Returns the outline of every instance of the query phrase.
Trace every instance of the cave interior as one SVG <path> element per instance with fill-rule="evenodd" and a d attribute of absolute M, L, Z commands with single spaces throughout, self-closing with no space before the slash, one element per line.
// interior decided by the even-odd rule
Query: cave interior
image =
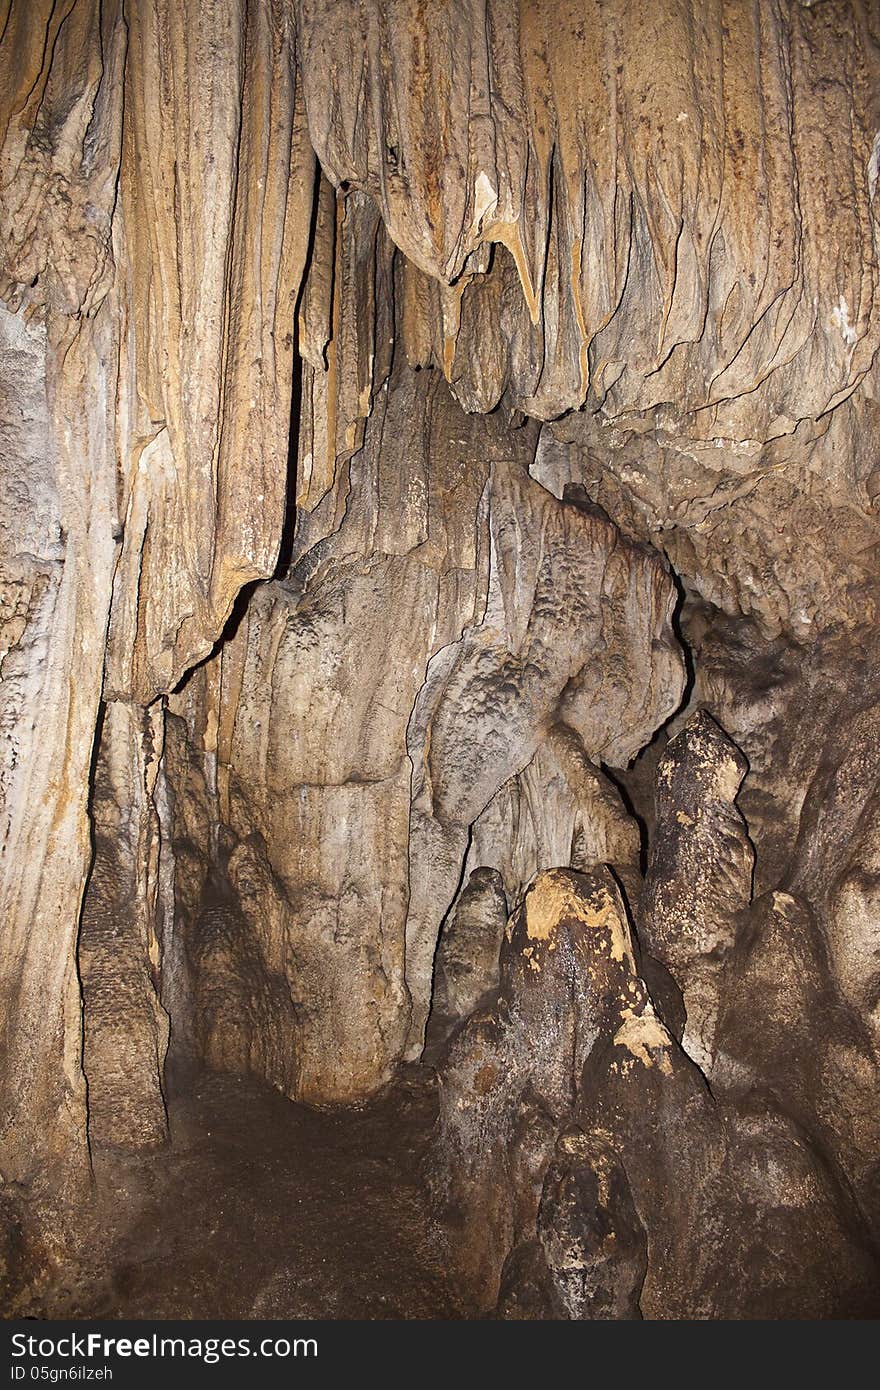
<path fill-rule="evenodd" d="M 0 1289 L 6 1313 L 39 1317 L 824 1318 L 880 1314 L 880 377 L 880 14 L 874 0 L 565 0 L 229 0 L 6 0 L 0 45 L 0 878 L 1 887 Z"/>

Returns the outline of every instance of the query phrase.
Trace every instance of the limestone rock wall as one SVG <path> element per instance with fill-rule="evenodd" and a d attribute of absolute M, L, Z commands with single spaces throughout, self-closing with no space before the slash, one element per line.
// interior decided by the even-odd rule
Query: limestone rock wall
<path fill-rule="evenodd" d="M 515 852 L 516 832 L 503 815 L 483 816 L 498 794 L 509 796 L 530 771 L 534 801 L 547 793 L 538 772 L 544 739 L 575 767 L 565 808 L 547 805 L 541 842 L 523 828 L 525 862 L 506 880 L 517 897 L 535 868 L 569 859 L 589 825 L 591 793 L 599 811 L 593 839 L 606 835 L 601 773 L 585 793 L 590 757 L 625 763 L 678 706 L 684 683 L 683 661 L 669 623 L 676 592 L 657 554 L 626 544 L 608 521 L 555 499 L 528 477 L 535 430 L 509 427 L 499 417 L 462 417 L 439 374 L 404 370 L 391 378 L 367 425 L 364 447 L 347 464 L 345 514 L 339 528 L 293 562 L 287 575 L 253 595 L 239 627 L 212 663 L 217 705 L 206 722 L 215 745 L 219 835 L 235 845 L 226 869 L 231 899 L 240 901 L 241 854 L 259 860 L 271 907 L 268 917 L 252 887 L 264 967 L 290 984 L 289 1022 L 299 1059 L 295 1094 L 317 1102 L 360 1098 L 385 1080 L 405 1050 L 418 1057 L 431 1002 L 433 966 L 440 928 L 458 893 L 472 826 L 480 822 L 480 862 L 500 870 Z M 188 718 L 197 739 L 198 696 Z"/>
<path fill-rule="evenodd" d="M 878 1235 L 878 698 L 877 233 L 880 25 L 869 0 L 662 1 L 476 0 L 430 7 L 359 0 L 9 0 L 0 39 L 0 819 L 1 1193 L 68 1210 L 88 1175 L 87 1143 L 161 1144 L 165 1053 L 263 1077 L 289 1095 L 325 1105 L 363 1099 L 427 1046 L 445 1094 L 432 1182 L 458 1212 L 485 1211 L 485 1240 L 465 1253 L 483 1302 L 516 1317 L 751 1313 L 769 1289 L 776 1312 L 862 1308 Z M 549 893 L 556 908 L 533 940 L 528 915 Z M 756 1221 L 737 1245 L 743 1203 Z"/>
<path fill-rule="evenodd" d="M 530 414 L 546 419 L 583 405 L 613 421 L 656 411 L 661 420 L 685 416 L 688 437 L 766 441 L 846 398 L 872 365 L 877 331 L 877 264 L 872 204 L 876 187 L 876 12 L 849 3 L 690 6 L 675 0 L 649 5 L 474 0 L 428 10 L 392 0 L 376 5 L 348 0 L 302 0 L 298 6 L 309 129 L 318 157 L 334 183 L 364 189 L 376 200 L 392 238 L 413 265 L 439 285 L 430 308 L 432 351 L 470 407 L 490 408 L 508 388 Z M 507 262 L 522 286 L 522 296 L 509 295 Z M 485 364 L 487 328 L 492 366 Z"/>
<path fill-rule="evenodd" d="M 1 1171 L 8 1182 L 54 1181 L 55 1164 L 82 1174 L 86 1154 L 81 1009 L 76 961 L 79 909 L 91 861 L 88 803 L 100 698 L 131 702 L 130 726 L 214 645 L 242 583 L 273 571 L 284 519 L 288 420 L 293 354 L 293 315 L 310 226 L 314 162 L 298 100 L 292 20 L 282 7 L 258 0 L 223 7 L 103 4 L 78 0 L 58 6 L 17 2 L 6 9 L 0 55 L 0 179 L 4 241 L 0 283 L 4 306 L 4 601 L 4 815 L 2 980 L 5 1046 Z M 120 932 L 116 946 L 137 956 L 112 967 L 144 985 L 137 1009 L 155 1006 L 144 937 Z M 114 883 L 109 899 L 150 898 L 150 882 Z M 129 1024 L 119 1009 L 117 1045 L 125 1052 Z M 162 1049 L 151 1043 L 154 1089 Z M 133 1055 L 133 1071 L 141 1075 L 147 1059 Z"/>
<path fill-rule="evenodd" d="M 827 1128 L 801 1107 L 805 1094 L 818 1095 L 804 1075 L 814 1065 L 825 1068 L 839 1043 L 833 1032 L 823 1032 L 820 1059 L 799 1050 L 795 1005 L 783 1024 L 766 991 L 781 999 L 795 981 L 756 921 L 752 943 L 761 940 L 763 987 L 747 969 L 740 977 L 752 1003 L 741 996 L 730 1012 L 741 1020 L 740 1061 L 710 1089 L 655 1009 L 636 951 L 623 902 L 607 868 L 586 874 L 554 870 L 537 875 L 508 925 L 501 953 L 499 983 L 455 1033 L 438 1059 L 441 1096 L 439 1133 L 427 1176 L 447 1217 L 460 1225 L 464 1268 L 478 1291 L 482 1308 L 510 1318 L 695 1317 L 819 1317 L 866 1314 L 876 1303 L 877 1258 L 864 1227 L 864 1183 L 853 1189 L 827 1157 Z M 859 1145 L 839 1131 L 832 1147 L 845 1172 Z M 786 916 L 775 940 L 791 950 L 795 917 L 782 900 L 773 907 Z M 746 1052 L 762 1053 L 761 1083 L 745 1062 Z M 874 1081 L 862 1070 L 862 1113 Z M 758 999 L 768 1014 L 751 1012 Z M 840 1085 L 831 1108 L 839 1113 Z"/>
<path fill-rule="evenodd" d="M 122 81 L 127 38 L 119 6 L 16 6 L 6 17 L 2 59 L 0 130 L 4 239 L 2 279 L 4 342 L 3 578 L 4 730 L 2 903 L 3 937 L 0 971 L 4 1025 L 4 1094 L 0 1162 L 4 1180 L 53 1194 L 53 1172 L 62 1188 L 75 1189 L 85 1176 L 85 1091 L 80 1063 L 81 1013 L 76 961 L 78 911 L 90 859 L 88 807 L 91 753 L 98 710 L 114 562 L 116 369 L 119 347 L 119 299 L 113 285 L 112 224 L 121 137 Z"/>
<path fill-rule="evenodd" d="M 163 897 L 159 863 L 161 831 L 156 803 L 159 770 L 164 751 L 164 731 L 161 709 L 135 710 L 123 702 L 112 702 L 102 710 L 98 757 L 92 792 L 93 856 L 80 925 L 78 960 L 83 1002 L 83 1066 L 89 1089 L 89 1132 L 92 1142 L 134 1147 L 161 1144 L 167 1136 L 162 1081 L 169 1026 L 157 992 L 166 930 L 172 931 L 173 902 Z"/>

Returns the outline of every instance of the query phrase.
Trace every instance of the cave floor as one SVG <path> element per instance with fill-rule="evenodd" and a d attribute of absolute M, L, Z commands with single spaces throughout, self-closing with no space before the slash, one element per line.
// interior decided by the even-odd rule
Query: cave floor
<path fill-rule="evenodd" d="M 434 1093 L 428 1069 L 411 1068 L 383 1097 L 362 1108 L 326 1113 L 293 1103 L 256 1081 L 199 1072 L 169 1103 L 171 1141 L 163 1150 L 137 1158 L 106 1154 L 94 1156 L 98 1193 L 93 1229 L 61 1285 L 45 1298 L 42 1316 L 84 1318 L 457 1318 L 465 1315 L 442 1230 L 432 1220 L 418 1169 L 436 1115 Z"/>

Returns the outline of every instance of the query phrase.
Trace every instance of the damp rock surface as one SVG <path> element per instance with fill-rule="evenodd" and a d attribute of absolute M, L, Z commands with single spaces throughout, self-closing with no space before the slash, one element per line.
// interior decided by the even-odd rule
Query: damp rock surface
<path fill-rule="evenodd" d="M 133 1156 L 100 1149 L 96 1155 L 97 1195 L 75 1256 L 53 1288 L 23 1312 L 53 1318 L 447 1318 L 468 1315 L 467 1289 L 457 1282 L 444 1231 L 433 1218 L 417 1179 L 419 1157 L 429 1139 L 435 1104 L 430 1076 L 413 1072 L 386 1096 L 366 1109 L 327 1114 L 292 1104 L 262 1083 L 209 1073 L 187 1078 L 185 1094 L 170 1099 L 170 1142 L 163 1154 Z"/>

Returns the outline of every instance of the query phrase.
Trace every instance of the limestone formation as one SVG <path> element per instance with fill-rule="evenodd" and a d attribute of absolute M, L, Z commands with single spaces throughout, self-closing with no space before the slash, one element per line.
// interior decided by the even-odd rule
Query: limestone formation
<path fill-rule="evenodd" d="M 502 1260 L 517 1241 L 532 1237 L 545 1174 L 559 1135 L 575 1113 L 583 1068 L 596 1047 L 611 1040 L 627 1054 L 651 1057 L 656 1038 L 669 1041 L 637 976 L 627 915 L 613 878 L 605 868 L 588 875 L 557 869 L 538 874 L 507 926 L 501 954 L 499 987 L 454 1035 L 437 1063 L 440 1077 L 440 1119 L 431 1180 L 464 1225 L 475 1276 L 488 1307 L 498 1295 Z"/>
<path fill-rule="evenodd" d="M 431 6 L 383 0 L 6 0 L 0 30 L 0 1268 L 11 1310 L 44 1316 L 82 1254 L 88 1195 L 103 1163 L 164 1163 L 179 1141 L 167 1116 L 203 1070 L 341 1114 L 416 1092 L 440 1108 L 423 1167 L 465 1310 L 515 1318 L 855 1316 L 878 1311 L 880 984 L 880 388 L 880 17 L 873 0 L 451 0 Z"/>
<path fill-rule="evenodd" d="M 418 874 L 407 925 L 408 981 L 414 1007 L 409 1042 L 419 1048 L 428 1002 L 417 972 L 436 945 L 436 901 L 455 894 L 456 865 L 466 846 L 468 832 L 504 784 L 525 770 L 553 724 L 566 724 L 583 759 L 624 766 L 678 705 L 684 685 L 683 664 L 670 622 L 676 596 L 667 572 L 650 553 L 626 543 L 608 520 L 571 504 L 561 504 L 531 480 L 500 466 L 489 480 L 490 567 L 484 619 L 435 659 L 414 708 L 407 743 L 414 768 L 411 860 Z M 571 863 L 573 839 L 557 851 L 561 864 Z"/>
<path fill-rule="evenodd" d="M 432 1016 L 436 1023 L 435 1034 L 441 1029 L 445 1032 L 472 1013 L 483 995 L 498 985 L 499 954 L 508 913 L 503 881 L 497 870 L 481 867 L 472 872 L 441 930 L 436 952 L 432 990 Z"/>
<path fill-rule="evenodd" d="M 751 895 L 753 852 L 734 800 L 746 771 L 744 758 L 708 715 L 700 713 L 670 742 L 658 767 L 653 844 L 645 886 L 644 929 L 648 949 L 670 969 L 683 993 L 686 1021 L 682 1044 L 690 1057 L 707 1073 L 711 1072 L 724 969 L 736 936 L 737 914 L 748 906 Z"/>
<path fill-rule="evenodd" d="M 141 712 L 115 701 L 103 710 L 99 755 L 93 786 L 94 857 L 83 906 L 78 956 L 83 995 L 83 1067 L 89 1087 L 89 1134 L 93 1142 L 132 1147 L 164 1142 L 167 1133 L 162 1081 L 170 1025 L 157 995 L 158 973 L 166 924 L 173 920 L 173 899 L 163 895 L 159 872 L 160 827 L 154 797 L 163 748 L 163 727 L 159 710 Z"/>
<path fill-rule="evenodd" d="M 545 420 L 584 405 L 613 419 L 655 412 L 683 419 L 687 437 L 770 440 L 843 401 L 871 367 L 877 332 L 872 212 L 876 92 L 870 81 L 876 14 L 858 5 L 701 7 L 698 25 L 691 7 L 668 0 L 641 10 L 636 24 L 627 0 L 601 5 L 534 0 L 522 7 L 476 0 L 422 14 L 395 0 L 377 6 L 345 0 L 300 0 L 308 129 L 321 163 L 335 184 L 366 190 L 377 203 L 392 239 L 417 270 L 440 286 L 421 295 L 433 356 L 454 383 L 463 376 L 468 407 L 492 408 L 506 387 L 529 413 Z M 500 323 L 489 339 L 496 362 L 494 390 L 475 393 L 470 372 L 489 377 L 480 348 L 486 320 Z M 845 170 L 845 195 L 824 173 Z M 511 296 L 508 263 L 522 294 Z"/>
<path fill-rule="evenodd" d="M 625 1174 L 615 1152 L 600 1135 L 587 1136 L 575 1129 L 562 1135 L 544 1182 L 537 1221 L 538 1237 L 533 1246 L 523 1246 L 537 1265 L 537 1278 L 549 1286 L 549 1298 L 537 1314 L 584 1320 L 639 1317 L 639 1299 L 647 1265 L 647 1238 L 634 1206 Z M 499 1302 L 503 1314 L 510 1317 L 522 1300 L 523 1272 L 516 1269 L 516 1251 Z"/>
<path fill-rule="evenodd" d="M 84 1178 L 86 1099 L 80 1056 L 81 1012 L 75 959 L 79 908 L 90 866 L 89 784 L 100 699 L 133 699 L 143 707 L 172 688 L 191 664 L 209 653 L 244 582 L 273 572 L 285 507 L 286 412 L 293 362 L 292 318 L 308 239 L 314 161 L 297 92 L 292 15 L 265 0 L 246 0 L 215 12 L 197 4 L 106 5 L 80 0 L 61 7 L 18 0 L 7 9 L 0 60 L 0 180 L 5 238 L 0 280 L 11 343 L 3 390 L 9 434 L 3 481 L 11 490 L 3 586 L 10 582 L 12 625 L 3 646 L 24 663 L 9 699 L 4 844 L 2 989 L 7 1026 L 1 1170 L 8 1181 L 57 1183 L 57 1173 Z M 136 957 L 118 967 L 128 978 L 148 973 L 143 933 Z M 15 373 L 30 377 L 26 394 L 17 393 Z"/>

